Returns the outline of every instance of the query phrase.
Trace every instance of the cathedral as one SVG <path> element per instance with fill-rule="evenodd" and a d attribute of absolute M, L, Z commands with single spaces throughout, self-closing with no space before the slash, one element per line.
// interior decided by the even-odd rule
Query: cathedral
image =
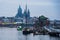
<path fill-rule="evenodd" d="M 23 13 L 22 10 L 21 6 L 19 6 L 17 13 L 15 17 L 16 18 L 16 22 L 21 22 L 26 23 L 26 19 L 28 24 L 30 21 L 31 16 L 30 18 L 30 12 L 28 8 L 27 9 L 27 4 Z"/>
<path fill-rule="evenodd" d="M 25 17 L 30 18 L 30 12 L 28 8 L 27 9 L 27 4 L 26 7 L 23 13 L 22 10 L 21 6 L 19 6 L 18 11 L 15 17 L 18 18 L 27 18 Z"/>

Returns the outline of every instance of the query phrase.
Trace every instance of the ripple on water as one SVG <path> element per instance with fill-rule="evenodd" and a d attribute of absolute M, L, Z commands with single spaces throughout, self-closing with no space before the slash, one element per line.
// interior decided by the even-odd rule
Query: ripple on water
<path fill-rule="evenodd" d="M 60 38 L 58 37 L 52 37 L 48 35 L 32 35 L 34 34 L 24 35 L 23 36 L 22 31 L 17 31 L 17 28 L 0 28 L 0 40 L 60 40 Z"/>

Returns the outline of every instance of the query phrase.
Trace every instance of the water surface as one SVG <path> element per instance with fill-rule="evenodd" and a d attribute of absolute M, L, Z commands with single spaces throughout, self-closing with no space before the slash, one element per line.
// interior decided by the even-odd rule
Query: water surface
<path fill-rule="evenodd" d="M 60 37 L 54 37 L 47 35 L 35 35 L 31 34 L 27 35 L 23 35 L 21 31 L 17 31 L 16 28 L 9 28 L 5 27 L 1 28 L 0 26 L 0 40 L 60 40 Z"/>

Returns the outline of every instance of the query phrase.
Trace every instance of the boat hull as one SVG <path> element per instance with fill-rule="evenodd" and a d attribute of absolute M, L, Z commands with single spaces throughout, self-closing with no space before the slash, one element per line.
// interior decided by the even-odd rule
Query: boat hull
<path fill-rule="evenodd" d="M 52 33 L 47 33 L 51 36 L 59 37 L 59 33 L 54 33 L 50 32 Z"/>
<path fill-rule="evenodd" d="M 23 31 L 24 36 L 25 35 L 27 35 L 34 32 L 32 31 Z"/>

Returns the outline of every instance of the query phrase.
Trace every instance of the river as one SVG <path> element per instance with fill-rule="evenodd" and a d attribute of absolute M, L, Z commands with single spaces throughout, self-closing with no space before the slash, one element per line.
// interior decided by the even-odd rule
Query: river
<path fill-rule="evenodd" d="M 10 28 L 4 27 L 0 27 L 0 40 L 60 40 L 60 37 L 54 37 L 47 35 L 35 35 L 31 34 L 27 35 L 23 35 L 21 31 L 17 31 L 16 28 Z"/>

